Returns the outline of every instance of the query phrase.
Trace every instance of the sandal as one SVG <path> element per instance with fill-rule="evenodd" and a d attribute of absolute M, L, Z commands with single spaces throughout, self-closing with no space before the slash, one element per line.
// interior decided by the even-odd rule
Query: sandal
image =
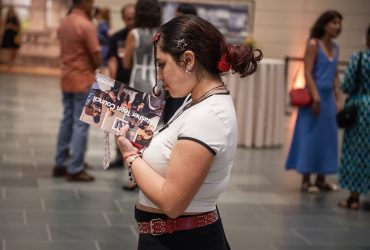
<path fill-rule="evenodd" d="M 311 183 L 302 183 L 301 189 L 303 192 L 312 193 L 316 193 L 320 192 L 319 186 L 318 188 L 316 185 L 312 185 Z"/>
<path fill-rule="evenodd" d="M 336 184 L 332 183 L 324 182 L 326 183 L 316 183 L 316 186 L 322 191 L 332 192 L 333 191 L 338 191 L 339 189 L 339 188 Z"/>
<path fill-rule="evenodd" d="M 339 207 L 344 208 L 355 210 L 358 210 L 360 206 L 359 203 L 359 198 L 354 197 L 350 196 L 347 200 L 342 201 L 341 200 L 338 204 Z"/>

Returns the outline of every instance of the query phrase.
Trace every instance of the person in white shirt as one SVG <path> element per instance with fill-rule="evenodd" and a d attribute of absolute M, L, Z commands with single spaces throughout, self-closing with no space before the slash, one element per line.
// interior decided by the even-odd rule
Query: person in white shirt
<path fill-rule="evenodd" d="M 222 81 L 221 75 L 231 70 L 244 78 L 256 71 L 258 61 L 262 60 L 262 52 L 242 45 L 234 46 L 227 44 L 223 35 L 209 22 L 199 17 L 191 15 L 184 15 L 175 18 L 163 25 L 153 38 L 156 80 L 161 80 L 164 89 L 173 97 L 188 97 L 183 106 L 165 125 L 154 133 L 151 143 L 142 155 L 126 138 L 127 126 L 120 130 L 117 142 L 125 162 L 129 168 L 129 172 L 140 188 L 139 201 L 136 206 L 135 215 L 140 231 L 138 249 L 210 249 L 215 250 L 230 249 L 227 241 L 216 205 L 218 197 L 225 189 L 228 182 L 237 145 L 237 122 L 232 99 L 226 86 Z M 152 92 L 158 92 L 157 88 Z"/>

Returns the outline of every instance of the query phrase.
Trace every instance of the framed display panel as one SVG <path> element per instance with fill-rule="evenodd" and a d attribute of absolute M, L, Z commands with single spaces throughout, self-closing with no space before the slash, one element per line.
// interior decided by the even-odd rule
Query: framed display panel
<path fill-rule="evenodd" d="M 199 16 L 207 20 L 217 27 L 224 35 L 229 43 L 235 44 L 244 42 L 245 38 L 253 33 L 254 15 L 255 2 L 253 1 L 228 2 L 218 1 L 207 2 L 187 2 L 195 7 Z M 175 1 L 160 1 L 163 13 L 163 22 L 166 22 L 175 17 L 176 9 L 183 2 Z"/>

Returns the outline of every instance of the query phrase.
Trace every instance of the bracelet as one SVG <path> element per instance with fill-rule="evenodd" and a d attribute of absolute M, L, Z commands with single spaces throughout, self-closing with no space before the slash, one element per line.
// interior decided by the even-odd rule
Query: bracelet
<path fill-rule="evenodd" d="M 134 161 L 138 158 L 141 158 L 141 155 L 137 153 L 132 155 L 131 155 L 125 158 L 131 157 L 128 161 L 127 163 L 129 178 L 131 182 L 136 183 L 132 173 L 132 165 Z"/>
<path fill-rule="evenodd" d="M 128 159 L 127 164 L 129 168 L 131 168 L 133 163 L 136 159 L 140 157 L 141 159 L 141 156 L 140 155 L 136 153 L 137 154 L 134 154 L 128 157 L 132 157 Z"/>
<path fill-rule="evenodd" d="M 125 157 L 124 158 L 124 163 L 126 161 L 128 157 L 136 155 L 140 155 L 140 153 L 138 150 L 137 152 L 130 154 Z"/>

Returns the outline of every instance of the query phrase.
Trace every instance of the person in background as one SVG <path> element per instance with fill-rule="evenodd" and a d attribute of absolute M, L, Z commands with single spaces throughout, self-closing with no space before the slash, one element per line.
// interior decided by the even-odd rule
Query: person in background
<path fill-rule="evenodd" d="M 101 54 L 103 61 L 102 67 L 106 67 L 108 63 L 108 53 L 110 34 L 109 36 L 110 22 L 110 12 L 109 8 L 100 8 L 96 7 L 94 10 L 94 17 L 96 21 L 96 25 L 99 43 L 100 45 Z"/>
<path fill-rule="evenodd" d="M 126 27 L 120 30 L 112 35 L 109 42 L 108 57 L 108 64 L 109 76 L 113 79 L 117 80 L 125 84 L 128 84 L 130 79 L 131 70 L 130 68 L 126 69 L 123 66 L 123 59 L 125 52 L 125 46 L 127 35 L 130 30 L 134 28 L 135 8 L 135 4 L 126 4 L 121 10 L 121 16 L 124 23 Z M 116 147 L 116 157 L 110 164 L 108 169 L 117 168 L 123 168 L 123 161 L 120 153 L 118 147 Z"/>
<path fill-rule="evenodd" d="M 161 8 L 157 0 L 137 0 L 135 11 L 135 28 L 130 31 L 127 36 L 125 56 L 123 58 L 123 62 L 124 68 L 128 69 L 132 68 L 129 84 L 129 86 L 151 95 L 155 80 L 154 77 L 154 67 L 152 55 L 153 47 L 151 40 L 161 23 Z"/>
<path fill-rule="evenodd" d="M 191 4 L 187 3 L 180 3 L 177 8 L 176 11 L 175 15 L 178 16 L 185 14 L 197 15 L 197 11 L 195 7 Z"/>
<path fill-rule="evenodd" d="M 90 16 L 93 6 L 93 0 L 73 0 L 73 7 L 71 12 L 64 20 L 59 28 L 58 33 L 60 41 L 61 73 L 61 84 L 63 103 L 63 117 L 61 121 L 59 130 L 55 160 L 55 164 L 52 174 L 55 177 L 65 177 L 67 181 L 93 181 L 94 177 L 87 173 L 84 169 L 84 161 L 87 142 L 89 124 L 79 120 L 82 111 L 92 84 L 95 79 L 95 70 L 101 65 L 102 61 L 96 29 L 91 20 Z"/>
<path fill-rule="evenodd" d="M 323 13 L 317 20 L 311 30 L 309 41 L 308 39 L 304 60 L 304 67 L 306 83 L 313 99 L 312 107 L 303 107 L 299 109 L 291 145 L 286 165 L 286 170 L 294 169 L 302 174 L 302 191 L 310 192 L 327 191 L 334 191 L 338 190 L 337 185 L 327 182 L 325 176 L 328 174 L 333 174 L 337 172 L 338 162 L 338 129 L 336 121 L 336 114 L 340 106 L 339 97 L 339 80 L 337 67 L 339 55 L 339 48 L 333 39 L 338 37 L 341 31 L 342 23 L 342 15 L 338 12 L 334 10 L 330 10 Z M 311 174 L 317 174 L 316 182 L 312 183 L 310 178 Z"/>
<path fill-rule="evenodd" d="M 123 64 L 125 69 L 132 68 L 129 84 L 129 86 L 148 94 L 152 94 L 152 92 L 155 80 L 155 72 L 153 56 L 153 49 L 152 38 L 159 27 L 161 23 L 161 9 L 157 0 L 138 0 L 135 9 L 135 28 L 130 31 L 127 37 L 125 55 L 123 58 Z M 138 186 L 130 180 L 128 184 L 123 186 L 123 190 L 135 190 Z"/>
<path fill-rule="evenodd" d="M 191 101 L 164 127 L 154 134 L 151 142 L 142 156 L 126 137 L 127 125 L 119 133 L 117 141 L 124 159 L 134 179 L 140 188 L 139 201 L 135 207 L 135 217 L 138 223 L 139 232 L 138 249 L 164 249 L 221 250 L 230 249 L 216 205 L 219 196 L 225 189 L 229 179 L 237 144 L 237 122 L 233 102 L 226 85 L 222 82 L 221 75 L 231 70 L 244 78 L 257 70 L 257 63 L 262 57 L 261 51 L 252 49 L 243 45 L 229 45 L 222 34 L 209 22 L 195 15 L 182 15 L 171 20 L 162 26 L 153 38 L 156 78 L 173 97 L 177 98 L 191 95 Z"/>
<path fill-rule="evenodd" d="M 356 120 L 351 126 L 345 129 L 343 140 L 339 172 L 339 182 L 341 187 L 349 190 L 350 194 L 347 200 L 339 202 L 340 207 L 352 209 L 359 209 L 360 205 L 359 201 L 361 193 L 365 194 L 369 192 L 370 188 L 370 25 L 367 30 L 366 44 L 367 48 L 363 51 L 358 52 L 353 54 L 344 76 L 341 86 L 342 91 L 348 94 L 348 100 L 346 104 L 347 107 L 354 105 L 356 109 Z"/>
<path fill-rule="evenodd" d="M 2 26 L 4 28 L 2 36 L 2 40 L 1 47 L 3 49 L 7 52 L 7 57 L 8 71 L 12 70 L 17 53 L 20 47 L 21 41 L 20 31 L 21 29 L 21 24 L 19 19 L 15 11 L 13 6 L 9 6 L 7 11 L 6 14 L 5 20 Z"/>

